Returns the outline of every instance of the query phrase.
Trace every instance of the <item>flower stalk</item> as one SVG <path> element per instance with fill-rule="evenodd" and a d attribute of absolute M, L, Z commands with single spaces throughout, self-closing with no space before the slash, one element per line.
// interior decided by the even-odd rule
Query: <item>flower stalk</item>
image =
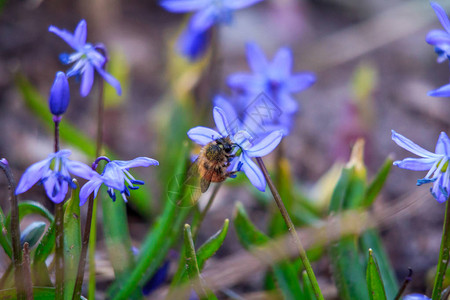
<path fill-rule="evenodd" d="M 292 237 L 293 242 L 295 243 L 298 249 L 300 258 L 304 266 L 314 291 L 314 293 L 317 299 L 322 300 L 324 299 L 320 289 L 316 278 L 314 272 L 308 259 L 306 253 L 302 244 L 295 229 L 295 227 L 281 198 L 269 174 L 261 157 L 256 157 L 256 160 L 260 167 L 268 184 L 275 201 L 285 222 Z"/>
<path fill-rule="evenodd" d="M 12 174 L 6 159 L 0 159 L 0 167 L 5 174 L 8 181 L 10 193 L 11 224 L 10 223 L 13 254 L 13 260 L 15 276 L 15 280 L 18 299 L 25 299 L 26 295 L 24 283 L 22 279 L 23 262 L 20 241 L 19 211 L 17 198 L 15 193 L 16 185 Z"/>
<path fill-rule="evenodd" d="M 441 244 L 440 248 L 438 265 L 433 288 L 432 297 L 433 300 L 437 300 L 441 298 L 442 287 L 446 270 L 448 265 L 450 254 L 450 236 L 449 238 L 450 230 L 450 215 L 449 202 L 447 199 L 446 205 L 443 230 Z"/>

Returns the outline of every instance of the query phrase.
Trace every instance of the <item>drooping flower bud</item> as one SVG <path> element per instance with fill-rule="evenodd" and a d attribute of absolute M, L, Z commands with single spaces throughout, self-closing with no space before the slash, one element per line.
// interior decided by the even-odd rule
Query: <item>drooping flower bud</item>
<path fill-rule="evenodd" d="M 49 105 L 51 113 L 56 116 L 62 115 L 66 110 L 68 106 L 70 99 L 69 84 L 66 76 L 64 72 L 59 71 L 56 75 L 55 79 L 50 92 L 49 101 Z"/>

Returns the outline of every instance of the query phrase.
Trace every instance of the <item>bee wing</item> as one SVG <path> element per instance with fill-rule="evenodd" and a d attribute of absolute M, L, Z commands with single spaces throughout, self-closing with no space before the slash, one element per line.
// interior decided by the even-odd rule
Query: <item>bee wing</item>
<path fill-rule="evenodd" d="M 212 178 L 214 174 L 214 170 L 208 170 L 203 177 L 202 176 L 200 182 L 201 192 L 204 193 L 208 190 L 208 189 L 210 185 Z"/>

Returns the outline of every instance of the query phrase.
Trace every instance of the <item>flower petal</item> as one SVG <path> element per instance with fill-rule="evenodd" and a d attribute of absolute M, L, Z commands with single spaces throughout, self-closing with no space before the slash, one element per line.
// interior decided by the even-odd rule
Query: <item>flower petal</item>
<path fill-rule="evenodd" d="M 410 140 L 400 134 L 399 134 L 393 130 L 392 131 L 392 140 L 398 145 L 408 151 L 421 157 L 428 158 L 435 158 L 440 156 L 436 154 L 424 149 Z"/>
<path fill-rule="evenodd" d="M 193 141 L 203 146 L 223 136 L 216 131 L 206 127 L 198 126 L 191 129 L 187 132 L 188 137 Z"/>
<path fill-rule="evenodd" d="M 261 49 L 257 44 L 252 42 L 248 42 L 246 45 L 246 49 L 247 59 L 250 67 L 253 72 L 258 73 L 263 73 L 267 70 L 268 66 L 268 63 L 264 53 L 263 53 Z"/>
<path fill-rule="evenodd" d="M 279 109 L 282 111 L 282 115 L 278 117 L 280 118 L 278 119 L 282 119 L 284 115 L 288 114 L 292 114 L 298 111 L 299 106 L 296 100 L 291 97 L 290 94 L 286 93 L 279 93 L 278 98 L 279 105 Z"/>
<path fill-rule="evenodd" d="M 171 12 L 175 12 L 176 13 L 193 11 L 202 9 L 203 8 L 208 5 L 211 1 L 209 0 L 164 0 L 159 4 L 167 10 Z"/>
<path fill-rule="evenodd" d="M 106 164 L 102 178 L 103 181 L 107 186 L 117 190 L 121 192 L 125 189 L 125 183 L 124 185 L 125 176 L 121 168 L 120 168 L 114 161 L 107 164 Z"/>
<path fill-rule="evenodd" d="M 434 2 L 430 2 L 430 3 L 436 14 L 440 22 L 446 31 L 450 33 L 450 22 L 447 15 L 445 11 L 438 3 Z"/>
<path fill-rule="evenodd" d="M 67 194 L 68 190 L 68 185 L 67 181 L 63 180 L 61 181 L 55 176 L 55 172 L 52 172 L 47 178 L 43 184 L 47 195 L 51 201 L 55 203 L 59 203 L 63 202 Z"/>
<path fill-rule="evenodd" d="M 189 26 L 194 30 L 201 31 L 205 31 L 212 26 L 216 19 L 217 14 L 216 9 L 213 5 L 212 5 L 205 8 L 194 14 L 191 18 L 189 22 Z"/>
<path fill-rule="evenodd" d="M 450 43 L 450 34 L 447 32 L 443 30 L 432 30 L 427 34 L 426 38 L 426 42 L 432 45 L 435 45 L 446 44 Z"/>
<path fill-rule="evenodd" d="M 213 112 L 213 117 L 217 128 L 220 134 L 224 137 L 228 136 L 233 134 L 226 116 L 225 111 L 218 107 L 214 107 Z M 236 121 L 238 120 L 234 120 L 232 121 Z"/>
<path fill-rule="evenodd" d="M 261 81 L 257 81 L 256 85 L 254 84 L 255 80 L 255 76 L 251 74 L 245 73 L 235 73 L 228 76 L 227 81 L 228 86 L 235 89 L 241 89 L 247 92 L 255 90 L 255 85 L 260 91 Z"/>
<path fill-rule="evenodd" d="M 450 156 L 450 140 L 449 138 L 445 132 L 441 132 L 437 142 L 435 150 L 436 154 L 443 154 L 447 156 Z"/>
<path fill-rule="evenodd" d="M 82 45 L 81 46 L 86 44 L 87 30 L 87 25 L 85 20 L 83 18 L 78 24 L 74 32 L 74 38 L 78 45 Z"/>
<path fill-rule="evenodd" d="M 266 183 L 266 179 L 265 181 L 264 175 L 257 165 L 251 160 L 251 158 L 244 154 L 242 154 L 240 159 L 243 164 L 242 166 L 242 170 L 246 175 L 252 184 L 253 185 L 259 190 L 263 192 L 265 191 Z"/>
<path fill-rule="evenodd" d="M 450 95 L 450 84 L 447 84 L 439 88 L 428 92 L 427 94 L 428 96 L 439 97 L 449 97 Z"/>
<path fill-rule="evenodd" d="M 92 170 L 92 168 L 85 164 L 77 161 L 74 161 L 67 159 L 65 163 L 67 168 L 70 173 L 76 176 L 89 180 L 94 176 L 95 176 L 96 172 Z"/>
<path fill-rule="evenodd" d="M 230 101 L 222 96 L 218 95 L 214 98 L 213 103 L 214 107 L 217 107 L 223 110 L 223 111 L 227 117 L 227 119 L 234 120 L 238 120 L 238 116 L 234 107 L 230 102 Z"/>
<path fill-rule="evenodd" d="M 26 170 L 22 176 L 16 188 L 15 193 L 17 195 L 22 193 L 26 191 L 39 181 L 48 170 L 53 156 L 33 164 L 29 167 Z"/>
<path fill-rule="evenodd" d="M 273 60 L 271 64 L 270 70 L 270 74 L 271 79 L 276 79 L 274 80 L 282 81 L 287 80 L 290 76 L 292 68 L 293 61 L 292 52 L 289 48 L 283 47 L 277 51 Z"/>
<path fill-rule="evenodd" d="M 278 145 L 281 141 L 283 137 L 283 131 L 274 131 L 269 134 L 256 144 L 247 149 L 244 150 L 246 154 L 250 157 L 262 157 L 268 154 L 274 150 Z"/>
<path fill-rule="evenodd" d="M 94 80 L 94 68 L 91 64 L 87 63 L 84 66 L 81 77 L 80 94 L 82 97 L 86 97 L 89 93 L 92 87 Z"/>
<path fill-rule="evenodd" d="M 415 293 L 414 294 L 410 294 L 405 296 L 404 298 L 403 296 L 403 300 L 430 300 L 432 299 L 424 295 Z"/>
<path fill-rule="evenodd" d="M 121 85 L 119 81 L 107 72 L 101 67 L 95 66 L 95 68 L 99 74 L 103 77 L 103 79 L 107 82 L 113 87 L 114 87 L 118 95 L 120 96 L 122 93 Z"/>
<path fill-rule="evenodd" d="M 232 9 L 239 9 L 247 7 L 255 4 L 256 3 L 263 1 L 261 0 L 227 0 L 229 1 L 224 1 L 224 5 L 229 8 Z"/>
<path fill-rule="evenodd" d="M 186 30 L 184 30 L 177 42 L 177 50 L 191 61 L 194 61 L 202 57 L 206 50 L 209 43 L 209 38 L 208 31 L 201 31 L 195 30 L 187 26 Z"/>
<path fill-rule="evenodd" d="M 301 72 L 303 73 L 298 73 L 293 75 L 288 79 L 287 84 L 288 91 L 294 93 L 299 92 L 308 88 L 316 82 L 316 76 L 314 73 L 308 72 Z"/>
<path fill-rule="evenodd" d="M 434 164 L 437 160 L 434 158 L 407 158 L 400 161 L 395 161 L 393 164 L 401 168 L 410 170 L 421 171 L 429 170 Z"/>
<path fill-rule="evenodd" d="M 94 198 L 96 198 L 98 190 L 102 183 L 103 183 L 101 179 L 100 175 L 97 174 L 97 176 L 93 178 L 85 184 L 83 186 L 80 190 L 80 195 L 79 193 L 80 201 L 80 206 L 83 206 L 92 192 L 94 192 Z"/>
<path fill-rule="evenodd" d="M 62 29 L 62 30 L 52 25 L 50 25 L 48 30 L 61 38 L 71 47 L 76 50 L 80 50 L 81 49 L 83 45 L 80 45 L 79 42 L 72 33 L 64 29 Z"/>
<path fill-rule="evenodd" d="M 147 167 L 153 165 L 159 165 L 159 163 L 157 160 L 146 157 L 140 157 L 127 161 L 114 160 L 113 162 L 117 164 L 121 169 L 127 169 L 137 167 Z"/>

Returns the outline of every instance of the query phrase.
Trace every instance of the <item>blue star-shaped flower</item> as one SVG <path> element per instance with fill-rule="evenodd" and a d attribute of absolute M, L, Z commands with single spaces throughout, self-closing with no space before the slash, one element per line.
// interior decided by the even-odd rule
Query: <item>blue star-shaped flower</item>
<path fill-rule="evenodd" d="M 30 166 L 23 174 L 16 188 L 15 193 L 17 195 L 25 192 L 38 182 L 44 185 L 47 196 L 55 203 L 60 203 L 64 200 L 68 190 L 68 187 L 76 188 L 73 182 L 70 174 L 86 179 L 89 179 L 96 174 L 90 167 L 82 163 L 68 159 L 71 153 L 71 150 L 61 150 L 58 152 L 50 154 L 47 158 Z"/>
<path fill-rule="evenodd" d="M 450 157 L 450 140 L 445 132 L 441 132 L 435 148 L 435 153 L 429 151 L 424 149 L 405 137 L 392 130 L 392 140 L 401 147 L 419 156 L 421 158 L 407 158 L 400 161 L 395 161 L 393 164 L 401 168 L 418 171 L 423 171 L 428 170 L 427 174 L 424 178 L 417 181 L 417 185 L 433 182 L 433 187 L 429 189 L 436 200 L 441 203 L 446 202 L 449 196 L 450 170 L 448 166 Z"/>
<path fill-rule="evenodd" d="M 70 46 L 77 52 L 70 54 L 71 55 L 64 53 L 60 55 L 60 60 L 65 64 L 75 63 L 67 72 L 67 77 L 76 76 L 81 76 L 80 94 L 83 98 L 88 95 L 92 87 L 94 80 L 94 70 L 96 70 L 110 85 L 114 87 L 119 95 L 121 94 L 121 86 L 118 80 L 104 70 L 104 66 L 107 60 L 105 56 L 100 53 L 98 49 L 104 49 L 103 45 L 99 44 L 95 46 L 89 43 L 86 43 L 87 31 L 86 20 L 81 20 L 77 26 L 73 34 L 64 29 L 60 29 L 54 26 L 50 26 L 49 31 L 59 36 Z"/>
<path fill-rule="evenodd" d="M 226 114 L 220 107 L 214 107 L 213 111 L 213 115 L 217 130 L 201 126 L 195 127 L 188 131 L 189 138 L 198 144 L 203 146 L 219 138 L 230 137 L 233 143 L 237 144 L 241 153 L 233 159 L 229 168 L 230 171 L 243 171 L 254 186 L 261 191 L 265 191 L 266 181 L 262 172 L 256 164 L 252 161 L 251 157 L 263 157 L 273 151 L 279 144 L 283 136 L 283 132 L 278 130 L 266 133 L 264 136 L 253 137 L 250 133 L 243 129 L 242 124 L 234 120 L 230 123 Z"/>
<path fill-rule="evenodd" d="M 153 165 L 159 165 L 158 161 L 147 157 L 139 157 L 129 161 L 118 161 L 120 160 L 109 161 L 109 159 L 105 158 L 108 162 L 105 167 L 101 175 L 95 172 L 91 179 L 80 189 L 80 206 L 82 206 L 86 201 L 91 193 L 94 192 L 94 198 L 95 198 L 101 185 L 104 184 L 108 187 L 108 193 L 114 202 L 116 198 L 114 190 L 118 190 L 121 194 L 124 201 L 127 202 L 127 196 L 130 196 L 130 189 L 135 190 L 140 187 L 133 185 L 143 185 L 144 181 L 137 180 L 130 174 L 128 170 L 135 167 L 147 167 Z"/>
<path fill-rule="evenodd" d="M 250 68 L 253 73 L 237 73 L 233 74 L 228 77 L 228 85 L 232 88 L 252 99 L 257 95 L 264 93 L 273 100 L 281 111 L 283 116 L 280 120 L 288 129 L 291 127 L 293 114 L 298 111 L 298 104 L 296 100 L 292 98 L 292 93 L 300 92 L 310 87 L 316 80 L 316 76 L 310 72 L 292 73 L 293 58 L 290 48 L 282 48 L 277 51 L 273 60 L 269 62 L 260 48 L 254 43 L 247 43 L 247 58 Z"/>
<path fill-rule="evenodd" d="M 414 293 L 415 294 L 410 294 L 403 297 L 402 299 L 405 300 L 430 300 L 432 299 L 422 294 Z"/>
<path fill-rule="evenodd" d="M 190 20 L 186 30 L 183 32 L 178 45 L 180 52 L 191 60 L 195 60 L 201 57 L 204 53 L 207 47 L 208 41 L 208 36 L 207 32 L 215 23 L 223 23 L 227 24 L 231 23 L 232 17 L 232 11 L 247 7 L 263 0 L 164 0 L 160 3 L 167 11 L 178 13 L 195 12 Z"/>

